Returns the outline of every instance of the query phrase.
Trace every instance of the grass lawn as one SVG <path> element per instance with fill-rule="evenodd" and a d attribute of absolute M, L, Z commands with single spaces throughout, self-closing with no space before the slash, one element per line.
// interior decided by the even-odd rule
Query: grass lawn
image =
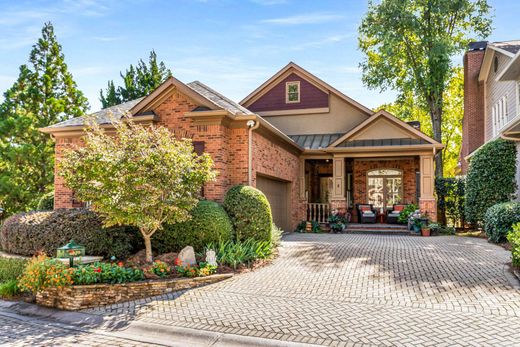
<path fill-rule="evenodd" d="M 20 293 L 17 286 L 17 279 L 22 273 L 26 263 L 24 259 L 0 257 L 0 298 L 10 298 Z"/>

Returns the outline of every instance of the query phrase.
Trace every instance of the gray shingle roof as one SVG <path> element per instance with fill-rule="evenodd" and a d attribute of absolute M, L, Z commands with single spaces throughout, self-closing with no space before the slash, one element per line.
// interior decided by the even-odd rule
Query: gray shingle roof
<path fill-rule="evenodd" d="M 136 104 L 144 98 L 139 98 L 134 100 L 123 103 L 118 105 L 112 106 L 90 114 L 84 116 L 71 119 L 49 126 L 49 128 L 56 128 L 65 127 L 80 126 L 85 125 L 85 120 L 87 117 L 91 117 L 99 124 L 111 124 L 111 117 L 120 118 L 130 110 Z"/>
<path fill-rule="evenodd" d="M 227 98 L 221 94 L 207 86 L 199 81 L 194 81 L 187 84 L 187 86 L 225 110 L 229 111 L 231 114 L 236 115 L 241 114 L 252 115 L 253 113 L 244 107 L 233 101 Z"/>
<path fill-rule="evenodd" d="M 512 53 L 515 54 L 520 50 L 520 40 L 509 40 L 511 41 L 507 41 L 495 42 L 489 44 Z"/>
<path fill-rule="evenodd" d="M 316 149 L 325 148 L 345 134 L 341 133 L 333 133 L 331 134 L 317 134 L 291 135 L 288 136 L 300 146 L 306 149 Z"/>

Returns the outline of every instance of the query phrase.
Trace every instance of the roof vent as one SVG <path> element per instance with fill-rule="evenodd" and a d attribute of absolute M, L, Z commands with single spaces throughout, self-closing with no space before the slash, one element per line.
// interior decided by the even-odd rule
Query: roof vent
<path fill-rule="evenodd" d="M 408 122 L 407 123 L 407 124 L 420 131 L 421 129 L 421 125 L 420 121 L 410 121 Z"/>
<path fill-rule="evenodd" d="M 473 42 L 469 43 L 469 51 L 478 51 L 485 50 L 487 46 L 488 42 L 489 41 L 479 41 L 477 42 Z"/>

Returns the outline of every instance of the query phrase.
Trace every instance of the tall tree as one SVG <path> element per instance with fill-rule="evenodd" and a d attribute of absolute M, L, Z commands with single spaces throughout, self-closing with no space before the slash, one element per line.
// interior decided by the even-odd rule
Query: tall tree
<path fill-rule="evenodd" d="M 100 90 L 100 98 L 103 108 L 109 107 L 147 95 L 156 88 L 169 77 L 171 76 L 171 72 L 162 61 L 158 63 L 156 54 L 153 49 L 150 53 L 148 65 L 141 59 L 135 68 L 132 64 L 124 73 L 120 73 L 123 82 L 123 86 L 118 86 L 116 89 L 112 80 L 108 82 L 108 88 L 104 91 Z"/>
<path fill-rule="evenodd" d="M 443 157 L 444 175 L 453 177 L 460 173 L 460 169 L 458 165 L 460 149 L 462 139 L 463 97 L 464 99 L 463 80 L 463 70 L 460 66 L 453 69 L 454 73 L 451 79 L 448 83 L 443 96 L 444 105 L 443 110 L 442 135 L 442 143 L 446 146 L 443 150 Z M 421 121 L 421 130 L 429 136 L 433 136 L 432 125 L 429 114 L 427 105 L 420 102 L 421 98 L 414 95 L 410 91 L 399 96 L 395 102 L 388 104 L 381 105 L 378 109 L 384 109 L 392 113 L 404 121 Z"/>
<path fill-rule="evenodd" d="M 443 140 L 442 132 L 443 116 L 445 105 L 444 97 L 447 85 L 453 75 L 452 60 L 453 56 L 465 50 L 470 41 L 488 36 L 491 31 L 490 7 L 486 0 L 383 0 L 377 1 L 369 0 L 368 10 L 359 28 L 359 45 L 366 58 L 361 64 L 363 72 L 363 82 L 369 87 L 384 90 L 388 88 L 398 90 L 402 99 L 411 95 L 418 98 L 418 102 L 425 105 L 431 122 L 433 138 L 439 141 Z M 443 177 L 443 166 L 442 151 L 436 155 L 436 176 Z"/>
<path fill-rule="evenodd" d="M 0 106 L 0 205 L 10 213 L 34 208 L 40 196 L 52 188 L 54 173 L 54 144 L 48 135 L 43 134 L 37 129 L 74 117 L 81 116 L 88 108 L 88 101 L 78 89 L 67 67 L 61 46 L 58 42 L 51 23 L 46 23 L 42 30 L 42 36 L 33 47 L 29 59 L 29 64 L 21 66 L 18 79 L 4 94 L 5 100 Z"/>

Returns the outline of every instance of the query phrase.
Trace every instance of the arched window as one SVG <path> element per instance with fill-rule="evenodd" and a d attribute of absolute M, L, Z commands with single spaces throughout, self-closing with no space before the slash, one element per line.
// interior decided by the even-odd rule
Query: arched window
<path fill-rule="evenodd" d="M 367 172 L 367 193 L 368 203 L 379 209 L 382 208 L 389 208 L 396 204 L 402 203 L 403 189 L 403 175 L 401 170 L 395 169 L 375 169 Z"/>

